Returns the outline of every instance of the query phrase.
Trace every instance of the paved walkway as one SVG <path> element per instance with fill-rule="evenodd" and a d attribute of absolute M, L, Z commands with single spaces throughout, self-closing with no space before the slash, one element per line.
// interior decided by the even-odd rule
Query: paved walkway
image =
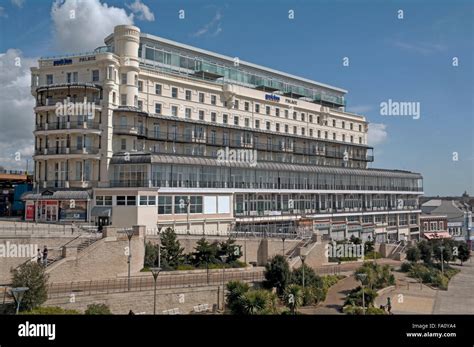
<path fill-rule="evenodd" d="M 474 314 L 474 262 L 471 257 L 470 261 L 469 261 L 462 266 L 458 265 L 451 265 L 454 267 L 462 271 L 453 277 L 450 282 L 447 291 L 439 291 L 436 297 L 433 313 L 436 314 Z"/>

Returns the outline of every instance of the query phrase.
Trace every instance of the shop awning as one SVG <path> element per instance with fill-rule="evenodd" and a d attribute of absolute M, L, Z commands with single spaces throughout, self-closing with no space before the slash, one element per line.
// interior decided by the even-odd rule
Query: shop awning
<path fill-rule="evenodd" d="M 94 206 L 91 211 L 91 216 L 94 217 L 110 217 L 112 213 L 112 207 L 96 206 Z"/>
<path fill-rule="evenodd" d="M 430 232 L 422 234 L 425 235 L 423 236 L 430 240 L 432 239 L 436 239 L 451 238 L 451 235 L 448 233 L 450 232 Z"/>

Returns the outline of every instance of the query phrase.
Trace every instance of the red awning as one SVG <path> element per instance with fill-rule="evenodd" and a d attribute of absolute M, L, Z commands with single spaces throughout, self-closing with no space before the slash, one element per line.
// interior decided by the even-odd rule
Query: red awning
<path fill-rule="evenodd" d="M 436 239 L 451 238 L 451 234 L 450 236 L 449 232 L 425 232 L 423 235 L 428 239 Z"/>

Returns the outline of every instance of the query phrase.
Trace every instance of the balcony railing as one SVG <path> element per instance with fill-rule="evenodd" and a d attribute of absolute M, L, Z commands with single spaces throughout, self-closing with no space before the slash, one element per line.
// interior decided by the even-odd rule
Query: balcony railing
<path fill-rule="evenodd" d="M 69 122 L 56 122 L 37 124 L 35 129 L 38 131 L 52 130 L 83 129 L 92 129 L 96 130 L 100 129 L 100 122 L 84 121 L 80 121 L 74 120 Z"/>
<path fill-rule="evenodd" d="M 37 149 L 35 151 L 35 155 L 57 155 L 78 154 L 82 154 L 86 155 L 91 154 L 98 154 L 100 149 L 97 147 L 82 147 L 78 148 L 68 147 L 51 147 L 47 148 L 43 148 Z"/>
<path fill-rule="evenodd" d="M 52 106 L 56 106 L 58 103 L 64 106 L 64 102 L 69 103 L 69 102 L 75 104 L 81 104 L 84 102 L 84 98 L 69 98 L 65 97 L 67 98 L 51 98 L 41 99 L 37 100 L 36 107 Z M 95 106 L 100 106 L 101 104 L 101 100 L 97 98 L 95 98 L 91 99 L 87 98 L 86 101 L 87 104 L 92 104 Z"/>

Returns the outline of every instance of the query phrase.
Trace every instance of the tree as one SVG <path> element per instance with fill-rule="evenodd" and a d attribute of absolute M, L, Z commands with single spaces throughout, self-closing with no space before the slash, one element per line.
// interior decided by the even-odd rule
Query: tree
<path fill-rule="evenodd" d="M 21 265 L 19 268 L 12 270 L 12 275 L 13 277 L 11 287 L 27 287 L 30 289 L 25 292 L 21 302 L 21 306 L 20 309 L 29 311 L 43 304 L 47 299 L 47 284 L 48 276 L 45 272 L 45 268 L 37 263 L 35 262 L 28 262 Z"/>
<path fill-rule="evenodd" d="M 218 258 L 218 246 L 217 241 L 211 244 L 203 237 L 197 242 L 193 256 L 193 263 L 198 267 L 206 265 L 206 266 L 210 263 L 214 264 L 219 262 Z"/>
<path fill-rule="evenodd" d="M 433 254 L 435 259 L 439 261 L 448 262 L 452 260 L 453 260 L 453 252 L 454 246 L 451 240 L 444 240 L 442 241 L 438 241 L 434 243 L 433 248 Z"/>
<path fill-rule="evenodd" d="M 259 289 L 261 290 L 251 290 L 246 292 L 241 296 L 240 303 L 242 312 L 247 315 L 251 315 L 266 314 L 268 311 L 268 306 L 270 301 L 268 291 Z"/>
<path fill-rule="evenodd" d="M 243 282 L 237 281 L 231 281 L 226 284 L 227 290 L 226 298 L 227 302 L 227 306 L 232 314 L 241 315 L 245 314 L 242 303 L 242 296 L 249 291 L 250 288 L 248 284 Z"/>
<path fill-rule="evenodd" d="M 89 306 L 88 304 L 86 311 L 83 313 L 86 315 L 110 315 L 112 314 L 109 307 L 105 304 L 90 304 Z"/>
<path fill-rule="evenodd" d="M 301 286 L 295 284 L 291 284 L 285 289 L 284 294 L 284 300 L 285 304 L 290 310 L 291 314 L 296 314 L 297 308 L 301 306 L 303 303 L 303 290 Z"/>
<path fill-rule="evenodd" d="M 364 254 L 367 254 L 374 251 L 374 241 L 366 241 L 364 244 Z"/>
<path fill-rule="evenodd" d="M 364 293 L 362 293 L 362 288 L 363 287 L 359 286 L 350 291 L 345 301 L 344 306 L 348 305 L 361 306 L 362 306 L 363 302 L 363 296 L 364 298 L 365 307 L 373 306 L 374 301 L 377 296 L 377 292 L 375 290 L 365 287 L 364 288 Z"/>
<path fill-rule="evenodd" d="M 304 267 L 304 271 L 305 287 L 312 287 L 310 286 L 319 287 L 323 287 L 324 285 L 322 278 L 316 274 L 312 268 L 305 264 Z M 292 271 L 291 277 L 291 283 L 296 284 L 302 286 L 303 284 L 303 266 L 302 266 Z"/>
<path fill-rule="evenodd" d="M 233 239 L 229 238 L 229 239 L 219 244 L 219 256 L 223 255 L 227 256 L 227 263 L 232 263 L 238 260 L 241 256 L 241 246 L 237 245 L 235 245 L 235 239 Z"/>
<path fill-rule="evenodd" d="M 426 265 L 431 264 L 433 250 L 431 245 L 428 241 L 424 240 L 418 242 L 417 246 L 420 251 L 420 257 Z"/>
<path fill-rule="evenodd" d="M 176 268 L 183 260 L 183 254 L 184 248 L 182 248 L 176 234 L 173 229 L 169 227 L 160 235 L 161 251 L 161 261 L 162 267 L 167 268 Z"/>
<path fill-rule="evenodd" d="M 461 261 L 461 265 L 463 265 L 463 262 L 467 261 L 470 257 L 470 252 L 471 252 L 466 242 L 460 242 L 457 247 L 457 258 Z"/>
<path fill-rule="evenodd" d="M 406 257 L 410 262 L 415 263 L 419 261 L 421 257 L 421 253 L 418 247 L 414 246 L 409 248 L 408 249 L 406 253 Z"/>
<path fill-rule="evenodd" d="M 145 267 L 149 267 L 158 266 L 157 264 L 158 254 L 158 245 L 154 245 L 149 240 L 145 245 L 145 254 L 144 265 Z"/>
<path fill-rule="evenodd" d="M 289 265 L 285 257 L 281 255 L 275 255 L 270 262 L 266 264 L 265 269 L 265 280 L 263 283 L 266 288 L 271 288 L 275 287 L 277 291 L 278 295 L 282 295 L 286 287 L 290 280 L 291 276 Z"/>

